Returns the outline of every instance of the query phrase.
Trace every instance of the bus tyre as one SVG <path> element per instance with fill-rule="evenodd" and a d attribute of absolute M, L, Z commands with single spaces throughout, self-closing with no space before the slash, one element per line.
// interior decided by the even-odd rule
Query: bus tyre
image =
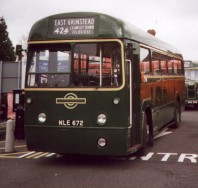
<path fill-rule="evenodd" d="M 147 126 L 146 119 L 144 116 L 143 120 L 144 118 L 143 122 L 144 120 L 143 124 L 143 128 L 142 132 L 143 130 L 142 137 L 142 147 L 138 150 L 137 155 L 137 156 L 141 156 L 140 157 L 145 155 L 145 153 L 147 145 Z"/>
<path fill-rule="evenodd" d="M 138 152 L 138 156 L 144 156 L 146 151 L 147 146 L 153 146 L 153 137 L 151 133 L 151 128 L 147 122 L 147 120 L 145 119 L 147 119 L 145 115 L 143 122 L 144 120 L 143 124 L 143 128 L 142 141 L 142 146 Z"/>
<path fill-rule="evenodd" d="M 151 130 L 151 129 L 152 128 L 147 125 L 148 132 L 147 130 L 148 134 L 147 132 L 147 145 L 151 147 L 153 147 L 153 138 Z"/>
<path fill-rule="evenodd" d="M 173 126 L 174 128 L 178 128 L 180 126 L 181 120 L 181 111 L 179 103 L 177 102 L 175 110 L 175 114 L 174 119 L 175 122 Z"/>

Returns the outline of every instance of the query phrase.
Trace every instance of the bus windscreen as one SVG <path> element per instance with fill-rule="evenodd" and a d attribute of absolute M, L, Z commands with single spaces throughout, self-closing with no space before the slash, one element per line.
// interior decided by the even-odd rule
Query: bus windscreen
<path fill-rule="evenodd" d="M 77 43 L 73 45 L 69 44 L 62 44 L 58 46 L 54 44 L 42 45 L 32 45 L 29 51 L 31 55 L 31 64 L 28 71 L 27 87 L 50 87 L 48 88 L 57 87 L 63 88 L 66 87 L 117 87 L 121 86 L 122 82 L 121 67 L 121 55 L 120 44 L 116 42 L 100 42 L 96 43 Z"/>

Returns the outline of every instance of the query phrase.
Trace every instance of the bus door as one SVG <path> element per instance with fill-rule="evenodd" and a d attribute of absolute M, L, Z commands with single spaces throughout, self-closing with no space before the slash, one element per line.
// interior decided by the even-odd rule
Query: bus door
<path fill-rule="evenodd" d="M 129 100 L 129 120 L 131 131 L 131 140 L 132 144 L 137 144 L 140 139 L 140 126 L 138 126 L 140 121 L 141 116 L 140 103 L 140 79 L 139 60 L 139 44 L 137 43 L 128 43 L 127 45 L 126 56 L 125 56 L 127 60 L 127 78 L 128 90 L 129 96 L 128 94 Z"/>

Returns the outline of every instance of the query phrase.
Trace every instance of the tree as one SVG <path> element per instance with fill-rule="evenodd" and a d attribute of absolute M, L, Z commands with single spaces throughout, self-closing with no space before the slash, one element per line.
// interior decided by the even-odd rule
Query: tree
<path fill-rule="evenodd" d="M 15 59 L 15 57 L 14 48 L 10 39 L 8 35 L 7 26 L 4 18 L 2 17 L 0 17 L 0 61 L 14 61 Z"/>

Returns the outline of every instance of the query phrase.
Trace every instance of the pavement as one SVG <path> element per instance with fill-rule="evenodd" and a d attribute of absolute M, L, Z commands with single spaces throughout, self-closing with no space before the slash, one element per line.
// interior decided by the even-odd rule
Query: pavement
<path fill-rule="evenodd" d="M 8 147 L 9 149 L 11 148 L 10 152 L 5 152 L 6 142 L 6 140 L 5 139 L 1 139 L 0 142 L 0 159 L 3 158 L 17 158 L 22 155 L 29 152 L 27 149 L 25 140 L 21 140 L 15 139 L 14 142 L 13 147 Z"/>
<path fill-rule="evenodd" d="M 61 157 L 55 153 L 45 152 L 41 152 L 29 151 L 27 148 L 26 144 L 26 140 L 24 139 L 18 139 L 14 138 L 14 143 L 11 143 L 11 144 L 6 141 L 6 123 L 2 124 L 0 124 L 1 128 L 0 139 L 0 159 L 19 159 L 23 158 L 32 159 L 38 159 L 42 157 L 46 158 L 53 157 Z M 5 152 L 5 148 L 9 148 L 9 152 Z"/>
<path fill-rule="evenodd" d="M 18 155 L 24 152 L 27 152 L 26 142 L 25 139 L 16 139 L 14 138 L 13 148 L 12 146 L 8 148 L 11 148 L 11 151 L 6 153 L 5 151 L 6 139 L 6 127 L 7 121 L 3 122 L 1 120 L 0 125 L 0 158 L 5 155 L 6 156 Z"/>
<path fill-rule="evenodd" d="M 6 141 L 4 140 L 0 140 L 0 159 L 20 159 L 24 158 L 29 159 L 37 159 L 44 158 L 57 157 L 61 157 L 61 155 L 55 153 L 45 152 L 40 152 L 30 151 L 28 150 L 26 145 L 26 141 L 24 140 L 15 139 L 14 142 L 14 144 L 13 151 L 9 152 L 5 152 Z"/>

